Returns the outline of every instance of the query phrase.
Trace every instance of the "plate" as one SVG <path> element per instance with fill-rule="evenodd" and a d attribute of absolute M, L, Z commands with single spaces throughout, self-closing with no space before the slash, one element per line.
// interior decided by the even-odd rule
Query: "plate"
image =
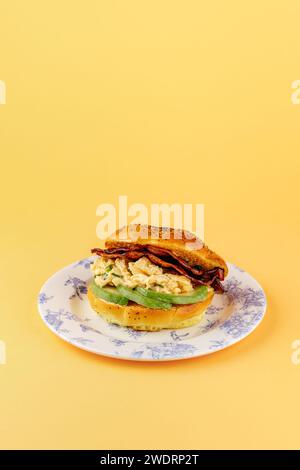
<path fill-rule="evenodd" d="M 265 313 L 266 307 L 266 298 L 263 290 L 256 280 L 246 272 L 232 264 L 228 263 L 229 273 L 224 282 L 225 293 L 221 295 L 216 294 L 212 303 L 198 325 L 184 329 L 174 330 L 162 330 L 158 332 L 144 332 L 109 324 L 93 311 L 89 305 L 87 298 L 87 284 L 91 278 L 90 265 L 96 257 L 90 257 L 74 263 L 57 272 L 45 282 L 38 296 L 38 306 L 41 317 L 49 329 L 62 339 L 84 350 L 101 355 L 120 359 L 146 361 L 164 361 L 184 359 L 205 355 L 221 350 L 241 340 L 250 334 L 260 323 Z"/>

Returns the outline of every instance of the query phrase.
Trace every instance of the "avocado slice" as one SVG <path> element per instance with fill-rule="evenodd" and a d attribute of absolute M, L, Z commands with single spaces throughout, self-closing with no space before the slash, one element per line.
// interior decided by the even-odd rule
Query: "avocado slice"
<path fill-rule="evenodd" d="M 173 304 L 191 304 L 200 302 L 206 299 L 209 291 L 207 286 L 200 286 L 191 293 L 189 294 L 183 294 L 177 295 L 160 292 L 155 291 L 146 289 L 141 287 L 137 287 L 137 291 L 141 294 L 150 299 L 156 300 L 164 302 L 169 302 Z"/>
<path fill-rule="evenodd" d="M 172 305 L 168 302 L 162 301 L 158 299 L 154 299 L 146 296 L 134 289 L 131 289 L 127 287 L 123 286 L 118 286 L 117 289 L 120 294 L 130 300 L 140 305 L 142 305 L 149 308 L 164 309 L 170 309 Z"/>
<path fill-rule="evenodd" d="M 98 297 L 108 302 L 109 302 L 121 305 L 127 305 L 128 303 L 128 298 L 124 296 L 119 292 L 118 292 L 117 288 L 111 287 L 103 287 L 97 286 L 94 281 L 91 285 L 91 288 L 94 294 Z"/>

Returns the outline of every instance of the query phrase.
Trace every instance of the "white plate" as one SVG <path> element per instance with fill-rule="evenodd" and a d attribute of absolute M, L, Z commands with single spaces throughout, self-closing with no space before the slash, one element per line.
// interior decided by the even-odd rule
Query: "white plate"
<path fill-rule="evenodd" d="M 89 266 L 95 257 L 90 257 L 77 262 L 64 268 L 53 275 L 43 286 L 39 294 L 38 303 L 39 311 L 44 322 L 56 335 L 68 342 L 82 349 L 98 354 L 121 359 L 147 361 L 159 361 L 184 359 L 209 354 L 227 347 L 239 341 L 251 333 L 258 325 L 264 316 L 266 308 L 266 298 L 263 290 L 254 278 L 244 271 L 232 264 L 228 264 L 229 268 L 229 273 L 224 283 L 226 291 L 223 295 L 215 295 L 212 303 L 199 325 L 179 330 L 164 330 L 157 332 L 144 332 L 109 324 L 92 310 L 86 297 L 86 284 L 91 278 Z"/>

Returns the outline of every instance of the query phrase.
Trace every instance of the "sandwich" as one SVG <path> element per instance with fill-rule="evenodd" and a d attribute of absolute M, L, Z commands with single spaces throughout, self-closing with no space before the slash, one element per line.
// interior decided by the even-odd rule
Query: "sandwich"
<path fill-rule="evenodd" d="M 222 294 L 224 290 L 222 282 L 229 271 L 224 260 L 205 245 L 194 235 L 189 232 L 168 228 L 143 225 L 130 225 L 118 230 L 105 242 L 105 249 L 95 248 L 90 251 L 97 256 L 91 265 L 92 279 L 88 287 L 88 297 L 91 307 L 108 322 L 137 330 L 156 331 L 163 329 L 176 329 L 188 327 L 198 323 L 212 301 L 214 294 Z M 133 232 L 135 236 L 129 236 Z"/>

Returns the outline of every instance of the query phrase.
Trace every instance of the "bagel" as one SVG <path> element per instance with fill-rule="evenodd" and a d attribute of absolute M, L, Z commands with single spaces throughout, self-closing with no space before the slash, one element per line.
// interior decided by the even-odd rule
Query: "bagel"
<path fill-rule="evenodd" d="M 191 304 L 174 306 L 168 310 L 147 308 L 141 305 L 136 304 L 132 302 L 125 306 L 108 302 L 96 296 L 89 285 L 87 294 L 90 305 L 101 317 L 109 323 L 116 324 L 123 327 L 129 327 L 136 330 L 154 331 L 158 331 L 162 329 L 178 329 L 192 326 L 199 323 L 207 308 L 210 304 L 213 298 L 214 293 L 212 288 L 207 298 L 203 301 L 195 304 Z"/>
<path fill-rule="evenodd" d="M 134 224 L 119 229 L 105 241 L 105 249 L 93 248 L 92 253 L 98 255 L 91 267 L 94 277 L 93 282 L 96 288 L 91 288 L 92 282 L 88 288 L 88 299 L 92 308 L 108 322 L 138 330 L 155 331 L 163 329 L 177 329 L 191 326 L 199 322 L 212 300 L 215 293 L 222 293 L 224 290 L 221 282 L 228 273 L 228 268 L 224 260 L 217 254 L 211 250 L 198 238 L 193 233 L 171 228 Z"/>

